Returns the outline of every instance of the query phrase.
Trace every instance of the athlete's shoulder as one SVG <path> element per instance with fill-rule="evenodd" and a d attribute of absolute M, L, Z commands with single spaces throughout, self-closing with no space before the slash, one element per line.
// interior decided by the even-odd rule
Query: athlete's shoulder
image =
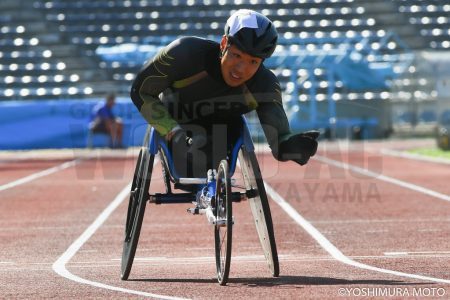
<path fill-rule="evenodd" d="M 218 43 L 211 40 L 193 36 L 187 36 L 176 39 L 167 46 L 167 51 L 183 52 L 186 54 L 193 54 L 201 52 L 210 51 L 208 50 L 214 47 L 217 47 Z"/>
<path fill-rule="evenodd" d="M 214 47 L 214 42 L 212 41 L 196 37 L 187 36 L 176 39 L 166 46 L 161 49 L 153 59 L 150 65 L 158 65 L 157 69 L 168 68 L 179 76 L 189 76 L 191 72 L 197 72 L 203 69 L 205 64 L 205 58 L 210 49 Z"/>

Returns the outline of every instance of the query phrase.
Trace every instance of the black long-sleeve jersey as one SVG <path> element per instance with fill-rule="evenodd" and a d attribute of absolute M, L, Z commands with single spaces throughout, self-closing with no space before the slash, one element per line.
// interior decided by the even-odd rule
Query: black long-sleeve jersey
<path fill-rule="evenodd" d="M 145 119 L 163 136 L 169 132 L 178 125 L 197 125 L 208 128 L 213 124 L 227 124 L 231 126 L 243 114 L 256 110 L 259 119 L 269 144 L 275 156 L 280 142 L 286 140 L 292 135 L 290 130 L 288 121 L 282 105 L 281 89 L 278 80 L 275 75 L 261 64 L 255 75 L 243 85 L 236 87 L 231 87 L 226 84 L 222 76 L 220 62 L 220 45 L 214 41 L 193 37 L 185 37 L 176 40 L 165 47 L 152 59 L 147 62 L 137 75 L 132 85 L 131 98 Z"/>

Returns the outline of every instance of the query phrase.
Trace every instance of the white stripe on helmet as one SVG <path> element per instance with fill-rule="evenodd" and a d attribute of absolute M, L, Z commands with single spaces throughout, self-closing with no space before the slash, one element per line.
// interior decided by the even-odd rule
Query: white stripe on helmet
<path fill-rule="evenodd" d="M 227 23 L 230 28 L 229 34 L 232 36 L 236 34 L 240 29 L 245 28 L 258 28 L 257 20 L 256 16 L 253 11 L 246 9 L 241 9 L 231 15 L 227 21 Z"/>

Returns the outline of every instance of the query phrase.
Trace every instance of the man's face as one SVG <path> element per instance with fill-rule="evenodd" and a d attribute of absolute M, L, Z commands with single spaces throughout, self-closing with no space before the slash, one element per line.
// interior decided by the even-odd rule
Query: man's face
<path fill-rule="evenodd" d="M 111 108 L 115 105 L 115 98 L 109 97 L 107 99 L 107 105 L 110 109 Z"/>
<path fill-rule="evenodd" d="M 262 59 L 257 57 L 252 56 L 242 51 L 234 45 L 231 45 L 225 53 L 221 59 L 221 67 L 222 75 L 225 81 L 228 85 L 232 87 L 236 87 L 242 84 L 252 78 L 257 71 L 262 62 Z M 222 53 L 225 48 L 226 48 L 227 44 L 227 38 L 223 37 L 220 45 Z"/>

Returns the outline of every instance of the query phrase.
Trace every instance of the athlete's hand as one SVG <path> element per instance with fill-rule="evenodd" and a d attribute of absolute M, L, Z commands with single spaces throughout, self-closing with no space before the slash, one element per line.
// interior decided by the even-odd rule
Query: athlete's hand
<path fill-rule="evenodd" d="M 176 147 L 183 146 L 183 147 L 192 145 L 193 141 L 191 137 L 187 137 L 185 130 L 178 126 L 175 128 L 166 135 L 166 142 L 168 143 L 169 147 Z"/>
<path fill-rule="evenodd" d="M 279 146 L 279 160 L 284 161 L 291 160 L 296 162 L 301 165 L 305 165 L 309 161 L 310 157 L 314 156 L 317 150 L 318 144 L 317 139 L 320 134 L 318 131 L 308 131 L 302 133 L 291 136 L 289 139 L 283 142 Z"/>

